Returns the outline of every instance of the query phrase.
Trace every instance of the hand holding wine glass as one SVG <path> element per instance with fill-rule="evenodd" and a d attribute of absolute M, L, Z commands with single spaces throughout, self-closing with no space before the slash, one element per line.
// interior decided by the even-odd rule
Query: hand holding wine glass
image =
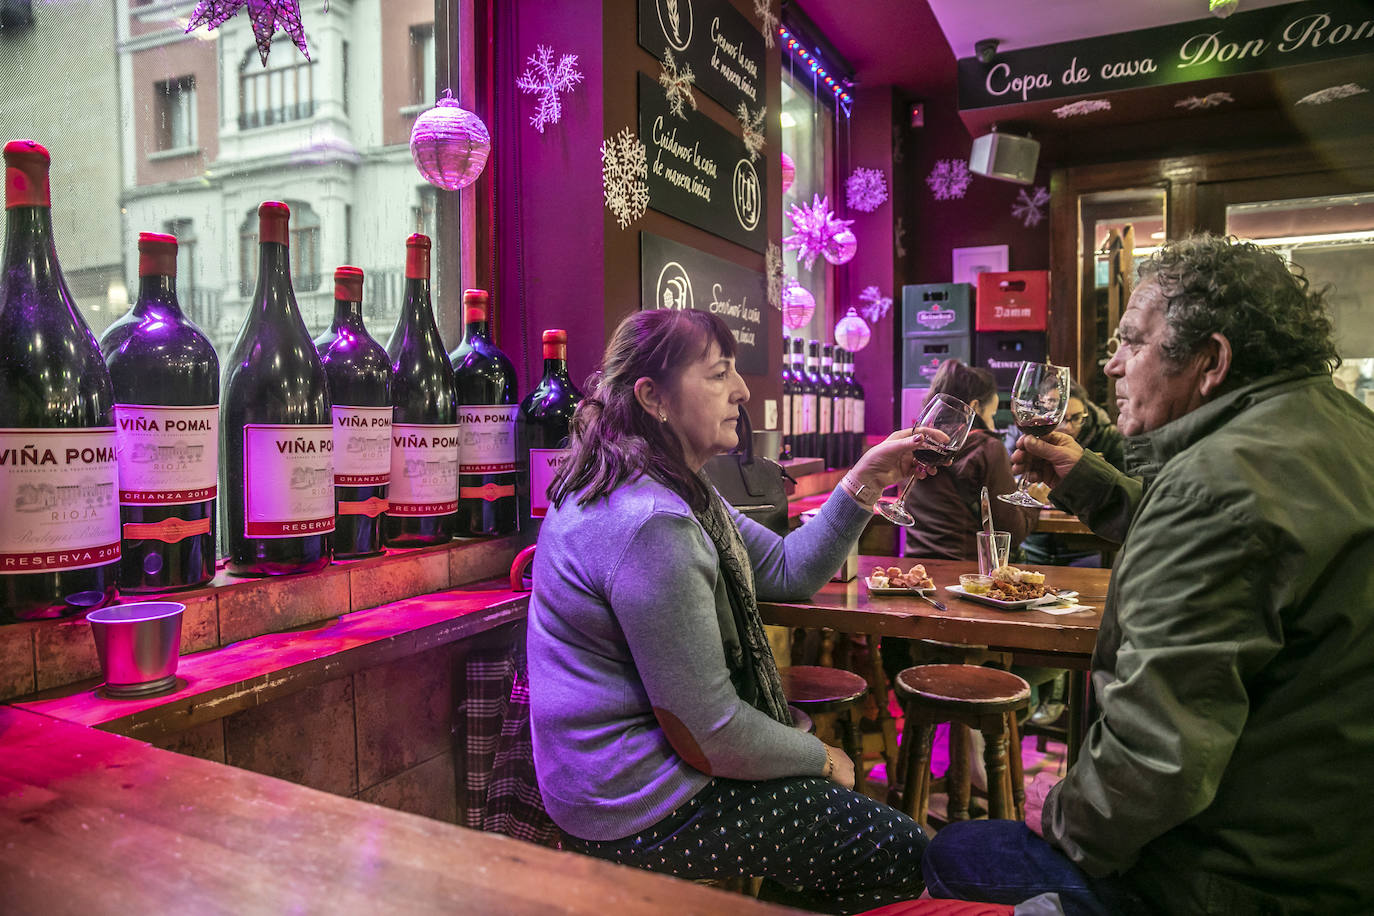
<path fill-rule="evenodd" d="M 1016 426 L 1025 434 L 1041 438 L 1053 432 L 1064 417 L 1070 395 L 1070 374 L 1068 368 L 1044 363 L 1025 362 L 1021 366 L 1012 390 L 1011 407 Z M 1030 482 L 1028 474 L 1023 473 L 1019 488 L 1011 494 L 998 494 L 1000 500 L 1016 505 L 1031 508 L 1044 508 L 1043 504 L 1026 492 Z"/>
<path fill-rule="evenodd" d="M 937 393 L 929 398 L 923 408 L 921 417 L 913 426 L 913 433 L 921 429 L 931 431 L 918 436 L 914 453 L 914 460 L 924 468 L 935 468 L 950 461 L 961 449 L 971 428 L 974 412 L 968 404 L 945 393 Z M 915 520 L 904 507 L 908 491 L 918 474 L 912 473 L 897 496 L 880 498 L 875 508 L 883 516 L 898 525 L 911 525 Z"/>

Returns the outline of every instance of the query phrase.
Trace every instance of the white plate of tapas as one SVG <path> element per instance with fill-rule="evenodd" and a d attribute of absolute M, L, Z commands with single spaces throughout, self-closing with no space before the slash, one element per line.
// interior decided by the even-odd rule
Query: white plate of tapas
<path fill-rule="evenodd" d="M 1018 610 L 1044 604 L 1053 604 L 1065 599 L 1067 596 L 1049 592 L 1039 597 L 1020 600 L 1002 600 L 987 594 L 975 594 L 967 591 L 960 585 L 945 586 L 946 590 L 966 599 L 1004 610 Z"/>
<path fill-rule="evenodd" d="M 918 594 L 929 595 L 935 591 L 934 583 L 927 574 L 923 565 L 918 564 L 905 571 L 895 566 L 885 568 L 875 567 L 871 575 L 865 578 L 865 582 L 871 594 L 884 595 Z"/>

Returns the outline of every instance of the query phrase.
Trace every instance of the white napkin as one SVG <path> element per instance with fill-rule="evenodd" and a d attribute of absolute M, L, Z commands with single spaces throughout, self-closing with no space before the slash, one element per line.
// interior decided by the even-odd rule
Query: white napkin
<path fill-rule="evenodd" d="M 1059 605 L 1037 606 L 1032 609 L 1055 615 L 1062 615 L 1084 611 L 1090 611 L 1095 609 L 1095 606 L 1087 606 L 1079 604 L 1073 604 L 1069 605 Z"/>

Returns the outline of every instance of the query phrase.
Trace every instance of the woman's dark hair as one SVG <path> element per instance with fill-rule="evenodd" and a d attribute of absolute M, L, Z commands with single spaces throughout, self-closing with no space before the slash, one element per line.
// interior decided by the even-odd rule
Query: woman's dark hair
<path fill-rule="evenodd" d="M 1340 362 L 1332 338 L 1332 327 L 1324 304 L 1325 289 L 1314 290 L 1300 267 L 1290 268 L 1276 252 L 1230 237 L 1201 234 L 1163 245 L 1140 266 L 1140 281 L 1156 281 L 1166 301 L 1165 317 L 1170 330 L 1169 338 L 1160 345 L 1165 358 L 1176 367 L 1182 367 L 1213 333 L 1223 333 L 1232 347 L 1232 360 L 1228 380 L 1240 385 L 1289 369 L 1331 373 Z"/>
<path fill-rule="evenodd" d="M 969 366 L 956 359 L 949 359 L 942 363 L 932 379 L 928 395 L 944 393 L 970 404 L 976 400 L 986 404 L 998 390 L 993 372 L 985 368 Z"/>
<path fill-rule="evenodd" d="M 631 477 L 643 473 L 677 493 L 696 511 L 706 508 L 708 491 L 687 464 L 679 439 L 658 417 L 651 416 L 638 401 L 633 390 L 638 379 L 649 378 L 660 390 L 675 391 L 683 369 L 706 355 L 714 341 L 725 358 L 734 358 L 737 344 L 724 320 L 705 311 L 689 310 L 641 310 L 622 321 L 607 346 L 600 369 L 587 382 L 591 393 L 579 404 L 571 424 L 571 456 L 557 474 L 548 492 L 555 507 L 575 493 L 580 506 L 607 495 Z"/>

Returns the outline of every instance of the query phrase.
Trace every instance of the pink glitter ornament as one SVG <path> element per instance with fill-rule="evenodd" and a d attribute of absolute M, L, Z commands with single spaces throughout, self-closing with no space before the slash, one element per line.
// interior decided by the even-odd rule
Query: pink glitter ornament
<path fill-rule="evenodd" d="M 791 157 L 784 152 L 781 155 L 781 165 L 782 187 L 783 192 L 786 193 L 791 187 L 795 180 L 795 164 Z"/>
<path fill-rule="evenodd" d="M 813 295 L 789 276 L 786 280 L 786 287 L 782 294 L 782 319 L 785 327 L 794 330 L 804 327 L 809 323 L 814 313 L 816 304 Z"/>
<path fill-rule="evenodd" d="M 829 263 L 838 266 L 846 263 L 854 257 L 857 249 L 857 238 L 850 229 L 846 228 L 831 236 L 822 249 L 822 254 Z"/>
<path fill-rule="evenodd" d="M 837 323 L 834 329 L 834 336 L 835 342 L 851 353 L 861 350 L 870 342 L 871 336 L 870 328 L 863 318 L 858 315 L 856 309 L 851 307 L 844 318 Z"/>
<path fill-rule="evenodd" d="M 435 107 L 418 116 L 412 130 L 410 147 L 417 170 L 432 185 L 447 190 L 457 190 L 472 184 L 482 172 L 490 152 L 491 141 L 487 128 L 479 117 L 461 107 L 458 101 L 452 98 L 450 90 L 445 90 L 445 97 L 438 100 Z"/>
<path fill-rule="evenodd" d="M 828 198 L 815 194 L 811 205 L 792 205 L 788 211 L 795 230 L 794 234 L 784 238 L 784 248 L 797 251 L 798 260 L 807 271 L 811 269 L 817 257 L 824 254 L 827 260 L 835 264 L 841 264 L 852 258 L 857 246 L 857 240 L 849 230 L 852 220 L 838 220 L 828 206 Z"/>

